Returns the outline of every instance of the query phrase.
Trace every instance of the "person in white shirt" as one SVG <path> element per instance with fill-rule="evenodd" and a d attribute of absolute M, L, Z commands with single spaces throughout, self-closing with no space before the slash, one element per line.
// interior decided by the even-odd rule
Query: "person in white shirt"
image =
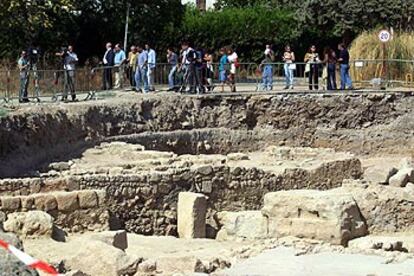
<path fill-rule="evenodd" d="M 148 82 L 149 90 L 151 91 L 155 91 L 154 84 L 154 73 L 156 65 L 156 52 L 151 48 L 149 44 L 147 44 L 146 43 L 145 48 L 148 54 Z"/>
<path fill-rule="evenodd" d="M 183 74 L 183 78 L 182 85 L 179 91 L 179 92 L 183 92 L 190 93 L 194 92 L 196 87 L 195 64 L 196 58 L 196 54 L 193 48 L 190 47 L 188 42 L 183 42 L 182 44 L 181 61 L 181 65 L 180 69 Z"/>
<path fill-rule="evenodd" d="M 231 91 L 232 92 L 236 92 L 236 75 L 237 69 L 239 66 L 237 53 L 230 48 L 228 48 L 227 55 L 228 62 L 230 63 L 230 73 L 228 77 L 230 83 Z"/>
<path fill-rule="evenodd" d="M 73 46 L 69 45 L 67 49 L 68 50 L 63 50 L 62 52 L 55 54 L 63 58 L 64 70 L 65 70 L 64 75 L 64 89 L 63 93 L 62 98 L 63 101 L 67 101 L 68 92 L 70 91 L 72 99 L 72 101 L 76 101 L 75 82 L 75 75 L 76 65 L 78 61 L 78 58 L 76 54 L 73 50 Z"/>

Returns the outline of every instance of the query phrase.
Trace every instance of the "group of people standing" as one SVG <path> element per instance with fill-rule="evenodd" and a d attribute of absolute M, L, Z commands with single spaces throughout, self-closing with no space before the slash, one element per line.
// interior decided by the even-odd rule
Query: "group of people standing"
<path fill-rule="evenodd" d="M 62 50 L 54 54 L 59 57 L 63 65 L 63 71 L 61 72 L 58 71 L 56 75 L 58 76 L 63 76 L 64 82 L 63 90 L 62 95 L 62 101 L 67 101 L 69 92 L 73 101 L 77 101 L 75 89 L 75 77 L 76 65 L 79 60 L 76 53 L 73 50 L 73 46 L 70 45 L 66 48 L 62 48 Z M 19 97 L 19 102 L 24 103 L 29 102 L 28 92 L 28 88 L 30 79 L 30 70 L 34 71 L 34 78 L 35 86 L 38 86 L 38 82 L 39 74 L 37 71 L 37 67 L 36 65 L 38 57 L 33 58 L 33 50 L 29 49 L 28 51 L 22 51 L 19 58 L 17 63 L 19 71 L 20 82 Z M 38 91 L 36 97 L 40 96 Z"/>
<path fill-rule="evenodd" d="M 172 47 L 168 48 L 166 57 L 169 65 L 168 83 L 169 91 L 175 91 L 193 93 L 201 93 L 214 90 L 213 80 L 216 75 L 213 53 L 197 48 L 192 48 L 188 42 L 182 42 L 180 53 L 176 53 Z M 115 46 L 115 51 L 110 50 L 112 46 L 108 42 L 107 50 L 103 59 L 103 64 L 107 68 L 104 74 L 104 89 L 112 89 L 112 65 L 119 69 L 115 71 L 115 88 L 119 88 L 123 73 L 120 65 L 127 63 L 128 67 L 127 75 L 134 90 L 146 93 L 154 90 L 154 71 L 156 67 L 156 53 L 149 44 L 135 46 L 131 46 L 127 59 L 119 44 Z M 322 79 L 324 83 L 324 89 L 331 90 L 337 90 L 336 75 L 336 69 L 339 64 L 341 82 L 340 89 L 353 89 L 349 64 L 350 58 L 349 53 L 344 44 L 338 44 L 339 57 L 332 48 L 325 48 L 321 59 L 315 44 L 310 47 L 304 58 L 305 68 L 305 74 L 309 78 L 309 90 L 319 90 L 320 71 L 322 67 Z M 240 66 L 237 53 L 229 46 L 221 48 L 218 66 L 218 77 L 222 92 L 227 84 L 231 91 L 236 92 L 236 72 Z M 262 77 L 262 82 L 261 86 L 263 90 L 273 90 L 274 65 L 276 57 L 271 45 L 266 45 L 263 59 L 259 67 Z M 282 58 L 284 65 L 285 85 L 284 89 L 294 89 L 294 73 L 297 68 L 296 57 L 290 46 L 286 45 Z"/>
<path fill-rule="evenodd" d="M 168 82 L 168 91 L 175 91 L 185 93 L 203 93 L 207 91 L 213 91 L 215 71 L 213 65 L 213 53 L 199 48 L 192 48 L 188 42 L 183 42 L 179 53 L 175 52 L 172 47 L 168 47 L 166 57 L 169 65 Z M 155 90 L 153 84 L 154 70 L 156 66 L 156 52 L 147 44 L 144 48 L 140 46 L 131 46 L 127 61 L 128 61 L 128 75 L 131 85 L 135 91 L 147 93 Z M 230 47 L 220 49 L 222 56 L 220 60 L 219 71 L 220 81 L 222 85 L 222 90 L 224 90 L 224 85 L 228 84 L 232 91 L 236 91 L 235 80 L 236 69 L 238 68 L 238 57 L 236 52 Z"/>
<path fill-rule="evenodd" d="M 169 91 L 173 91 L 189 93 L 203 93 L 214 89 L 214 79 L 217 74 L 222 92 L 227 84 L 232 92 L 236 92 L 236 72 L 240 66 L 237 53 L 230 46 L 221 48 L 217 72 L 214 67 L 214 56 L 212 52 L 193 47 L 187 42 L 183 42 L 179 53 L 175 52 L 173 48 L 168 48 L 166 57 L 169 65 L 168 83 Z M 101 62 L 103 66 L 103 90 L 118 89 L 122 87 L 125 73 L 129 80 L 131 86 L 135 91 L 147 93 L 155 90 L 154 83 L 154 74 L 157 63 L 157 54 L 150 44 L 131 46 L 130 51 L 127 56 L 119 43 L 112 47 L 112 43 L 107 43 L 104 55 Z M 337 64 L 339 64 L 341 82 L 340 89 L 353 89 L 349 63 L 350 58 L 349 53 L 344 44 L 338 44 L 339 55 L 332 49 L 326 47 L 321 58 L 314 44 L 310 47 L 304 58 L 305 66 L 305 73 L 308 77 L 310 90 L 318 90 L 321 67 L 325 90 L 337 90 L 336 75 Z M 66 101 L 70 92 L 72 100 L 76 102 L 75 83 L 75 74 L 78 58 L 71 45 L 55 55 L 62 58 L 64 73 L 64 88 L 62 96 L 62 100 Z M 262 76 L 261 86 L 263 90 L 272 90 L 275 60 L 276 56 L 270 44 L 265 47 L 264 58 L 260 64 L 259 69 Z M 297 67 L 295 54 L 289 45 L 285 47 L 281 60 L 284 62 L 285 89 L 294 89 L 294 73 Z M 29 71 L 31 67 L 26 51 L 23 51 L 18 61 L 18 65 L 20 72 L 20 89 L 19 98 L 20 102 L 28 102 L 27 90 L 29 79 Z M 112 77 L 114 73 L 115 79 L 114 84 Z"/>
<path fill-rule="evenodd" d="M 125 68 L 127 68 L 126 72 L 130 82 L 131 86 L 144 92 L 155 91 L 154 84 L 154 70 L 156 66 L 156 54 L 155 50 L 151 48 L 150 44 L 145 44 L 145 49 L 142 45 L 132 46 L 127 58 L 124 51 L 119 44 L 116 44 L 114 50 L 111 43 L 106 43 L 106 51 L 103 58 L 102 63 L 104 65 L 103 80 L 103 90 L 118 89 L 123 86 L 123 79 L 125 72 Z M 112 70 L 115 70 L 115 83 L 113 86 L 112 75 Z M 127 63 L 128 67 L 125 66 Z"/>
<path fill-rule="evenodd" d="M 304 60 L 305 67 L 304 72 L 308 79 L 310 90 L 319 90 L 319 85 L 320 71 L 322 67 L 322 78 L 324 85 L 324 90 L 337 90 L 336 73 L 338 64 L 339 64 L 340 78 L 340 90 L 350 89 L 354 89 L 350 75 L 350 65 L 349 67 L 350 57 L 349 52 L 343 43 L 338 45 L 339 57 L 334 50 L 328 47 L 324 49 L 323 56 L 321 59 L 315 44 L 310 47 L 305 55 Z M 261 62 L 258 69 L 262 76 L 262 81 L 260 85 L 261 90 L 273 90 L 273 85 L 274 67 L 277 65 L 275 61 L 276 57 L 271 45 L 266 45 L 266 48 L 264 52 L 264 58 Z M 289 45 L 287 45 L 282 56 L 284 76 L 285 76 L 285 85 L 284 89 L 294 89 L 294 73 L 297 68 L 296 58 L 294 53 Z"/>
<path fill-rule="evenodd" d="M 340 90 L 350 89 L 354 89 L 350 75 L 350 68 L 349 64 L 350 58 L 349 52 L 343 43 L 338 45 L 339 55 L 337 58 L 336 52 L 332 49 L 328 47 L 324 49 L 323 58 L 320 59 L 315 45 L 311 46 L 305 56 L 304 61 L 306 64 L 305 71 L 308 75 L 309 81 L 309 90 L 319 90 L 319 75 L 320 65 L 323 65 L 322 79 L 326 85 L 326 90 L 337 90 L 336 73 L 337 64 L 339 63 L 340 75 L 341 82 L 340 86 Z"/>

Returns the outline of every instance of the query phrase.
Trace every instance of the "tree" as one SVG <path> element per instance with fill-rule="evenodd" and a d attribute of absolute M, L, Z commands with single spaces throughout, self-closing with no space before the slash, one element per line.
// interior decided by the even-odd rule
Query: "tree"
<path fill-rule="evenodd" d="M 294 42 L 300 34 L 300 30 L 291 22 L 294 22 L 294 14 L 288 11 L 268 9 L 258 6 L 247 8 L 227 8 L 219 12 L 213 11 L 201 12 L 196 9 L 188 9 L 183 21 L 182 30 L 182 37 L 193 42 L 195 46 L 206 49 L 217 50 L 225 46 L 234 46 L 240 56 L 246 60 L 254 60 L 258 61 L 262 58 L 264 45 L 269 44 L 274 44 L 275 48 L 283 48 L 283 44 Z"/>
<path fill-rule="evenodd" d="M 103 1 L 89 0 L 1 0 L 0 5 L 0 52 L 1 58 L 16 58 L 19 51 L 31 45 L 39 46 L 43 52 L 50 56 L 62 46 L 70 44 L 74 44 L 77 52 L 82 61 L 91 56 L 100 56 L 104 50 L 105 41 L 111 41 L 115 43 L 123 43 L 125 15 L 128 4 L 131 8 L 129 43 L 138 41 L 142 43 L 149 41 L 163 47 L 169 46 L 167 40 L 172 41 L 174 34 L 171 30 L 179 29 L 184 10 L 180 0 L 107 0 Z"/>
<path fill-rule="evenodd" d="M 57 0 L 53 1 L 41 0 L 23 1 L 25 0 L 2 0 L 0 4 L 0 35 L 1 39 L 0 44 L 0 54 L 4 57 L 15 57 L 19 47 L 24 48 L 30 45 L 36 44 L 40 46 L 44 46 L 51 47 L 55 46 L 53 41 L 58 41 L 66 36 L 65 30 L 59 31 L 57 26 L 61 26 L 61 22 L 65 22 L 70 19 L 71 14 L 72 4 L 70 0 Z M 51 40 L 50 34 L 55 37 Z"/>
<path fill-rule="evenodd" d="M 367 0 L 365 1 L 355 0 L 269 0 L 219 0 L 216 4 L 217 9 L 223 9 L 231 7 L 247 7 L 255 5 L 259 5 L 274 9 L 286 8 L 294 11 L 299 22 L 302 28 L 320 30 L 321 34 L 331 36 L 354 35 L 363 31 L 379 27 L 392 27 L 402 31 L 409 31 L 413 29 L 414 25 L 414 20 L 412 15 L 414 12 L 414 1 L 410 0 Z"/>

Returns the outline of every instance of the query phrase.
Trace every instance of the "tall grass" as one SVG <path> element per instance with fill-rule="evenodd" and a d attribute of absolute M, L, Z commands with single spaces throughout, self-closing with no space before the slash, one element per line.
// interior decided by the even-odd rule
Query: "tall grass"
<path fill-rule="evenodd" d="M 379 30 L 374 30 L 376 31 L 364 32 L 355 39 L 351 45 L 350 50 L 350 54 L 353 60 L 378 60 L 376 61 L 367 61 L 362 68 L 355 68 L 352 70 L 353 78 L 367 80 L 375 78 L 387 78 L 392 80 L 407 81 L 407 80 L 412 81 L 414 74 L 414 33 L 409 32 L 399 33 L 394 33 L 393 38 L 386 44 L 385 59 L 390 61 L 386 62 L 386 71 L 381 61 L 384 57 L 383 46 L 378 37 Z M 406 60 L 406 62 L 398 61 L 392 61 L 393 59 Z"/>

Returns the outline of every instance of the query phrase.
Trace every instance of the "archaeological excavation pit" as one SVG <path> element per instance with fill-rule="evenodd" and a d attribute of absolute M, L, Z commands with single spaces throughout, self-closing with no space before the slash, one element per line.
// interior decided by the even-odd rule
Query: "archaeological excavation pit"
<path fill-rule="evenodd" d="M 414 231 L 414 200 L 414 192 L 409 190 L 413 181 L 411 156 L 414 151 L 412 109 L 413 99 L 404 95 L 314 96 L 290 96 L 186 97 L 167 95 L 134 98 L 120 97 L 113 101 L 50 106 L 32 106 L 0 119 L 0 211 L 6 215 L 42 210 L 51 216 L 56 227 L 68 235 L 123 229 L 130 233 L 148 236 L 178 236 L 177 206 L 180 193 L 187 192 L 206 196 L 205 238 L 218 240 L 261 239 L 289 236 L 320 239 L 333 244 L 347 246 L 350 240 L 372 233 L 378 234 Z M 318 224 L 328 230 L 302 231 L 308 227 L 313 230 Z M 408 175 L 402 182 L 395 179 L 404 172 Z M 297 231 L 283 225 L 296 225 Z M 408 158 L 404 165 L 400 165 L 402 158 Z M 253 234 L 248 228 L 256 228 Z"/>

